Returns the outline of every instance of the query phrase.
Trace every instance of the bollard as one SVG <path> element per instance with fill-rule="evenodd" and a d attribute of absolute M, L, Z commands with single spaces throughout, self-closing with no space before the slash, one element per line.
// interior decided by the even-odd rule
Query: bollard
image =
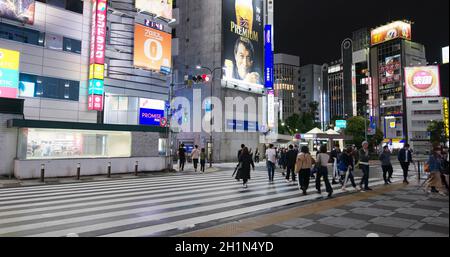
<path fill-rule="evenodd" d="M 111 162 L 108 162 L 108 178 L 111 178 Z"/>
<path fill-rule="evenodd" d="M 41 173 L 40 182 L 44 182 L 45 172 L 45 164 L 41 164 Z"/>
<path fill-rule="evenodd" d="M 135 164 L 135 176 L 138 176 L 138 161 L 136 161 Z"/>
<path fill-rule="evenodd" d="M 77 165 L 77 180 L 80 180 L 81 166 L 81 165 L 79 162 Z"/>
<path fill-rule="evenodd" d="M 420 161 L 417 161 L 417 165 L 418 175 L 418 179 L 420 182 L 421 178 L 420 174 L 421 172 L 421 165 Z"/>

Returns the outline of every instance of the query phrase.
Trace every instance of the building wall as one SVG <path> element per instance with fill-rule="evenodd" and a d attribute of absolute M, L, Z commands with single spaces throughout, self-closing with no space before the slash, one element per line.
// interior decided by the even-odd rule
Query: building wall
<path fill-rule="evenodd" d="M 282 110 L 280 110 L 280 118 L 285 120 L 294 114 L 298 114 L 300 113 L 298 105 L 299 94 L 300 76 L 300 57 L 286 54 L 274 54 L 274 79 L 275 95 L 282 104 Z"/>
<path fill-rule="evenodd" d="M 2 48 L 19 51 L 21 53 L 20 64 L 20 72 L 35 75 L 71 80 L 80 82 L 79 101 L 58 100 L 42 98 L 26 98 L 24 112 L 26 119 L 84 122 L 92 123 L 96 122 L 98 113 L 87 111 L 87 90 L 88 68 L 89 45 L 90 31 L 90 1 L 84 1 L 84 14 L 80 14 L 62 9 L 49 5 L 40 2 L 36 2 L 35 25 L 25 25 L 25 27 L 47 33 L 55 34 L 82 41 L 82 49 L 81 54 L 72 53 L 48 49 L 42 46 L 37 46 L 4 39 L 0 39 L 0 44 Z M 4 19 L 0 22 L 22 27 L 24 26 L 20 23 Z"/>
<path fill-rule="evenodd" d="M 322 78 L 322 67 L 319 65 L 310 64 L 300 67 L 300 84 L 298 88 L 299 89 L 298 100 L 296 103 L 298 107 L 296 110 L 300 111 L 302 113 L 310 112 L 309 104 L 312 102 L 316 102 L 320 104 L 321 100 L 320 97 L 321 91 L 323 87 Z M 319 114 L 316 119 L 320 120 Z"/>
<path fill-rule="evenodd" d="M 407 123 L 410 142 L 414 150 L 424 153 L 426 151 L 430 151 L 432 146 L 430 141 L 430 137 L 427 131 L 428 126 L 430 125 L 431 121 L 443 121 L 443 97 L 427 97 L 425 98 L 421 98 L 407 99 L 407 113 L 408 119 Z"/>

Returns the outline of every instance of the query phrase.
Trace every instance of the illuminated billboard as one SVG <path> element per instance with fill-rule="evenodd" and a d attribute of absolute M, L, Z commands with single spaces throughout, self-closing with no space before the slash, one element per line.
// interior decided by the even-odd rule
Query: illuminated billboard
<path fill-rule="evenodd" d="M 89 92 L 88 105 L 88 110 L 99 111 L 103 111 L 104 89 L 105 51 L 106 53 L 106 30 L 107 8 L 107 0 L 92 0 L 92 10 L 91 33 L 90 56 L 88 94 Z"/>
<path fill-rule="evenodd" d="M 16 98 L 18 93 L 19 81 L 19 65 L 20 53 L 18 52 L 0 48 L 0 97 L 9 98 Z"/>
<path fill-rule="evenodd" d="M 439 68 L 438 66 L 425 66 L 421 67 L 409 67 L 405 68 L 405 79 L 406 97 L 410 98 L 421 97 L 427 97 L 440 96 L 441 94 Z"/>
<path fill-rule="evenodd" d="M 410 40 L 412 39 L 411 34 L 411 24 L 401 21 L 397 21 L 375 29 L 374 28 L 371 32 L 371 46 L 375 45 L 389 41 L 394 39 L 401 38 L 405 39 Z"/>
<path fill-rule="evenodd" d="M 444 98 L 443 101 L 443 115 L 444 127 L 445 137 L 448 139 L 450 135 L 449 117 L 449 102 L 447 98 Z"/>
<path fill-rule="evenodd" d="M 134 43 L 134 66 L 145 69 L 152 70 L 170 72 L 171 68 L 171 63 L 172 53 L 171 55 L 172 41 L 171 34 L 151 28 L 139 24 L 135 24 Z"/>
<path fill-rule="evenodd" d="M 448 64 L 449 62 L 449 46 L 442 48 L 442 64 Z"/>
<path fill-rule="evenodd" d="M 136 0 L 136 8 L 140 10 L 142 12 L 148 12 L 167 19 L 172 19 L 172 0 Z"/>
<path fill-rule="evenodd" d="M 34 23 L 35 7 L 35 0 L 0 0 L 0 17 L 18 21 L 32 25 Z"/>
<path fill-rule="evenodd" d="M 274 84 L 274 58 L 272 50 L 272 26 L 270 25 L 266 25 L 265 28 L 265 57 L 264 55 L 265 61 L 265 85 L 266 89 L 271 90 L 273 90 Z"/>
<path fill-rule="evenodd" d="M 263 86 L 265 81 L 263 73 L 264 67 L 264 60 L 263 56 L 264 50 L 264 43 L 263 0 L 223 0 L 223 48 L 222 61 L 225 71 L 223 79 L 229 81 L 235 82 L 238 84 L 241 82 Z"/>
<path fill-rule="evenodd" d="M 165 108 L 166 104 L 165 101 L 159 100 L 141 98 L 139 102 L 140 107 L 139 116 L 139 124 L 142 125 L 157 126 L 161 126 L 161 122 L 162 123 L 165 116 Z"/>

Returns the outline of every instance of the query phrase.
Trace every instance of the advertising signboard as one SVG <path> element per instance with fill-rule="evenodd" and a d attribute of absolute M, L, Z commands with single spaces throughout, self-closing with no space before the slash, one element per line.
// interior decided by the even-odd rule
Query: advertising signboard
<path fill-rule="evenodd" d="M 424 66 L 422 67 L 405 67 L 405 79 L 406 97 L 410 98 L 423 97 L 431 97 L 436 96 L 436 97 L 441 95 L 440 79 L 439 72 L 439 66 Z"/>
<path fill-rule="evenodd" d="M 273 75 L 274 67 L 274 59 L 272 49 L 272 26 L 270 25 L 266 25 L 265 28 L 265 56 L 264 54 L 265 62 L 265 85 L 266 89 L 271 90 L 273 90 L 274 86 L 274 73 Z"/>
<path fill-rule="evenodd" d="M 107 0 L 92 0 L 92 13 L 91 34 L 90 55 L 89 78 L 89 85 L 88 89 L 89 93 L 88 110 L 103 111 L 104 87 L 104 81 L 106 42 L 106 31 L 107 9 Z"/>
<path fill-rule="evenodd" d="M 139 112 L 139 124 L 142 125 L 157 126 L 161 126 L 161 123 L 164 121 L 165 117 L 165 112 L 166 102 L 161 100 L 158 100 L 141 98 L 139 102 L 140 111 Z"/>
<path fill-rule="evenodd" d="M 444 98 L 443 101 L 443 113 L 444 131 L 445 136 L 448 140 L 450 134 L 449 117 L 449 100 L 446 98 Z"/>
<path fill-rule="evenodd" d="M 397 21 L 387 25 L 377 28 L 371 31 L 371 44 L 372 46 L 389 41 L 394 39 L 401 38 L 405 39 L 410 40 L 412 39 L 411 34 L 411 24 L 408 23 L 403 21 Z"/>
<path fill-rule="evenodd" d="M 0 0 L 0 17 L 18 21 L 32 25 L 34 23 L 35 9 L 35 0 Z"/>
<path fill-rule="evenodd" d="M 172 19 L 172 11 L 173 7 L 172 0 L 136 0 L 135 5 L 135 7 L 141 11 L 142 12 L 148 12 L 167 19 Z"/>
<path fill-rule="evenodd" d="M 16 98 L 17 96 L 19 84 L 19 67 L 20 53 L 16 51 L 9 50 L 0 48 L 0 97 L 9 98 Z"/>
<path fill-rule="evenodd" d="M 263 56 L 264 50 L 264 43 L 263 0 L 223 0 L 222 4 L 223 12 L 223 47 L 222 62 L 225 69 L 223 80 L 234 82 L 239 85 L 239 83 L 244 83 L 262 86 L 264 85 L 264 60 Z"/>
<path fill-rule="evenodd" d="M 163 71 L 166 73 L 170 72 L 171 68 L 171 60 L 172 56 L 171 52 L 172 48 L 172 41 L 171 34 L 151 28 L 139 24 L 135 24 L 134 43 L 134 66 L 145 69 L 159 71 Z"/>
<path fill-rule="evenodd" d="M 347 128 L 347 121 L 345 120 L 336 120 L 336 128 L 345 129 Z"/>
<path fill-rule="evenodd" d="M 449 46 L 442 48 L 442 64 L 448 64 L 449 62 Z"/>

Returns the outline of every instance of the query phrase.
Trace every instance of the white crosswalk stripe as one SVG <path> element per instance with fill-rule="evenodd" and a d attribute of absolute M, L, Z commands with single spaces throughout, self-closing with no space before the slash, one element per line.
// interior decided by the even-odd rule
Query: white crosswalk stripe
<path fill-rule="evenodd" d="M 322 196 L 315 193 L 315 181 L 311 180 L 308 196 L 302 196 L 296 185 L 289 185 L 278 173 L 274 184 L 268 184 L 266 171 L 254 171 L 248 189 L 242 189 L 242 183 L 237 183 L 231 176 L 232 170 L 212 173 L 177 176 L 166 176 L 123 180 L 90 182 L 84 183 L 4 189 L 0 190 L 0 237 L 9 236 L 36 236 L 49 237 L 64 236 L 75 233 L 81 236 L 149 236 L 167 233 L 222 219 L 254 213 L 319 198 Z M 371 186 L 385 183 L 379 178 L 370 179 Z M 341 194 L 340 185 L 334 185 L 334 194 Z"/>

